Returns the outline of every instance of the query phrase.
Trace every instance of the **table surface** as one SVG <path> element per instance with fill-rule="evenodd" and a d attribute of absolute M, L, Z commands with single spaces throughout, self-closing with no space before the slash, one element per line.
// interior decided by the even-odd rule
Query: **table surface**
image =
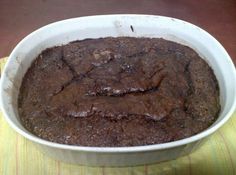
<path fill-rule="evenodd" d="M 89 0 L 72 0 L 68 1 L 62 0 L 40 0 L 36 1 L 20 0 L 0 0 L 0 58 L 8 55 L 17 43 L 28 34 L 40 27 L 53 22 L 73 17 L 102 14 L 115 14 L 128 13 L 137 14 L 137 13 L 169 16 L 185 20 L 201 27 L 206 30 L 219 40 L 229 53 L 236 64 L 236 39 L 235 35 L 236 27 L 236 0 L 206 0 L 201 2 L 192 0 L 112 0 L 108 1 L 102 0 L 95 1 Z M 121 168 L 117 169 L 107 168 L 90 168 L 65 164 L 51 159 L 37 151 L 28 141 L 15 133 L 6 123 L 0 114 L 0 128 L 3 128 L 0 133 L 0 142 L 4 143 L 9 137 L 8 144 L 0 144 L 1 155 L 0 158 L 0 174 L 35 174 L 35 169 L 38 174 L 68 174 L 72 172 L 83 174 L 118 174 L 123 171 L 126 174 L 155 174 L 158 172 L 164 174 L 235 174 L 236 170 L 236 159 L 234 155 L 236 151 L 235 140 L 234 142 L 235 134 L 236 122 L 236 114 L 230 121 L 208 140 L 208 144 L 189 156 L 183 157 L 179 159 L 164 163 L 147 166 Z"/>
<path fill-rule="evenodd" d="M 17 43 L 28 34 L 40 27 L 53 22 L 69 18 L 89 15 L 106 14 L 120 14 L 122 13 L 163 15 L 182 19 L 197 25 L 206 30 L 219 40 L 226 49 L 236 64 L 236 39 L 235 35 L 236 27 L 236 0 L 205 0 L 200 3 L 199 1 L 189 0 L 133 0 L 129 1 L 125 0 L 108 0 L 110 1 L 102 0 L 97 1 L 87 0 L 72 0 L 68 1 L 62 0 L 40 0 L 36 1 L 20 0 L 1 0 L 0 3 L 0 58 L 8 55 Z"/>

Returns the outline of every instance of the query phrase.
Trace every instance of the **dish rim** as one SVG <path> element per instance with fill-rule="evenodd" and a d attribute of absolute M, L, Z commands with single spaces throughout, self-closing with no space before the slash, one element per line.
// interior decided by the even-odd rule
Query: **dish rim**
<path fill-rule="evenodd" d="M 51 26 L 56 25 L 60 23 L 67 22 L 83 18 L 95 18 L 100 19 L 108 16 L 112 18 L 113 17 L 131 16 L 136 17 L 143 17 L 162 18 L 168 20 L 172 20 L 196 27 L 197 28 L 215 42 L 218 48 L 222 52 L 229 63 L 230 67 L 229 67 L 233 72 L 232 78 L 234 82 L 234 87 L 236 87 L 236 73 L 233 62 L 228 54 L 221 44 L 211 35 L 207 32 L 201 28 L 195 25 L 185 21 L 179 19 L 163 16 L 150 15 L 134 14 L 114 14 L 112 15 L 100 15 L 88 16 L 73 18 L 68 19 L 55 22 L 42 27 L 27 35 L 24 39 L 20 41 L 11 53 L 5 66 L 2 75 L 0 85 L 0 99 L 1 109 L 5 118 L 11 127 L 17 132 L 21 135 L 30 140 L 38 144 L 41 144 L 49 147 L 67 150 L 81 151 L 90 152 L 102 153 L 137 152 L 153 151 L 167 149 L 184 145 L 191 143 L 204 138 L 208 136 L 214 132 L 218 129 L 230 118 L 233 113 L 236 106 L 236 98 L 235 98 L 229 110 L 223 118 L 217 123 L 213 126 L 195 135 L 179 140 L 165 143 L 149 145 L 138 146 L 114 147 L 91 147 L 85 146 L 69 145 L 57 143 L 45 140 L 38 137 L 30 133 L 28 133 L 21 129 L 8 117 L 8 113 L 5 106 L 10 104 L 4 103 L 3 96 L 4 92 L 3 85 L 7 78 L 6 75 L 6 70 L 10 63 L 10 61 L 14 54 L 22 44 L 28 40 L 31 36 L 36 35 L 43 30 L 44 30 Z"/>

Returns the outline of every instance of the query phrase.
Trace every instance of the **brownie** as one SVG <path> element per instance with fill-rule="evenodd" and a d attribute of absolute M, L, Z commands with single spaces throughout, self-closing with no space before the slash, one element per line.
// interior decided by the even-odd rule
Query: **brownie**
<path fill-rule="evenodd" d="M 71 42 L 69 44 L 46 49 L 37 57 L 24 76 L 20 91 L 18 102 L 20 119 L 25 128 L 37 136 L 50 141 L 64 144 L 86 146 L 113 147 L 147 145 L 169 142 L 192 136 L 208 128 L 217 119 L 220 109 L 218 83 L 212 70 L 206 62 L 192 49 L 186 46 L 160 38 L 108 37 L 107 38 L 89 39 Z"/>

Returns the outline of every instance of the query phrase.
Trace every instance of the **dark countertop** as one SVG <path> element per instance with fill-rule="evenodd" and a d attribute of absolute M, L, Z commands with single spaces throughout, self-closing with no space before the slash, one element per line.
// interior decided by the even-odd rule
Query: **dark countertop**
<path fill-rule="evenodd" d="M 0 25 L 1 23 L 0 32 L 0 57 L 8 56 L 11 51 L 18 42 L 24 37 L 36 29 L 49 23 L 68 18 L 91 15 L 104 14 L 120 14 L 122 13 L 163 15 L 182 19 L 197 25 L 206 30 L 222 43 L 236 64 L 236 0 L 206 0 L 201 3 L 199 1 L 189 0 L 134 0 L 130 1 L 124 0 L 112 0 L 108 1 L 102 0 L 97 1 L 87 0 L 72 0 L 68 1 L 62 0 L 44 0 L 36 1 L 20 0 L 22 1 L 14 0 L 0 0 Z"/>

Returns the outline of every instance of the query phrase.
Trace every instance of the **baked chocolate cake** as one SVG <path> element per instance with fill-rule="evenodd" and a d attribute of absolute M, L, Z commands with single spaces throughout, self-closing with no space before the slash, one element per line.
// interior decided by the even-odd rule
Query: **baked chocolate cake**
<path fill-rule="evenodd" d="M 218 83 L 212 70 L 204 60 L 192 49 L 183 45 L 162 39 L 155 38 L 107 37 L 108 38 L 90 39 L 75 41 L 65 45 L 46 49 L 38 56 L 26 73 L 21 86 L 18 103 L 20 118 L 24 126 L 32 133 L 44 139 L 59 143 L 74 145 L 108 147 L 133 146 L 163 143 L 182 139 L 197 134 L 210 126 L 216 119 L 220 111 Z"/>

